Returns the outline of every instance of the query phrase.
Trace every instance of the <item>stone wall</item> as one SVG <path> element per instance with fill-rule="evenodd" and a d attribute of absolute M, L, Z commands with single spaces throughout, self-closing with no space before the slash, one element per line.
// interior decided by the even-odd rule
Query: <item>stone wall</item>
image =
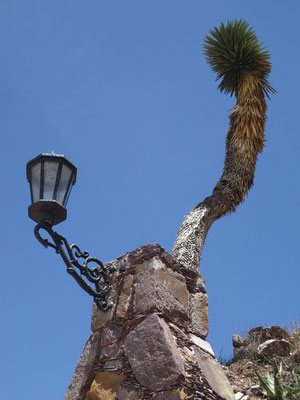
<path fill-rule="evenodd" d="M 92 312 L 92 333 L 87 342 L 65 396 L 65 400 L 128 400 L 141 399 L 172 400 L 195 399 L 215 400 L 219 399 L 234 400 L 234 396 L 228 381 L 221 367 L 216 360 L 210 344 L 205 340 L 208 333 L 208 305 L 204 279 L 200 274 L 187 269 L 178 263 L 163 249 L 157 244 L 143 246 L 111 262 L 118 268 L 112 275 L 112 288 L 109 299 L 115 304 L 108 312 L 100 311 L 94 304 Z"/>

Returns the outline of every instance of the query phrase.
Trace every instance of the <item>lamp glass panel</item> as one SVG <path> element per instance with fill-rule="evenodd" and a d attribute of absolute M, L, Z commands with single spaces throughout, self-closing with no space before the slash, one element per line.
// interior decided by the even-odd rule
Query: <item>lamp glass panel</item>
<path fill-rule="evenodd" d="M 43 199 L 48 200 L 52 200 L 54 191 L 57 174 L 59 164 L 57 162 L 45 161 L 44 166 L 44 190 Z"/>
<path fill-rule="evenodd" d="M 31 179 L 32 197 L 33 195 L 32 201 L 33 203 L 39 200 L 40 193 L 40 189 L 41 169 L 41 163 L 39 162 L 31 167 Z"/>
<path fill-rule="evenodd" d="M 70 168 L 65 165 L 63 165 L 62 168 L 60 180 L 57 193 L 56 200 L 60 203 L 65 206 L 67 202 L 67 196 L 64 204 L 63 202 L 68 186 L 71 177 L 72 171 Z M 70 189 L 71 187 L 73 185 L 70 185 Z"/>

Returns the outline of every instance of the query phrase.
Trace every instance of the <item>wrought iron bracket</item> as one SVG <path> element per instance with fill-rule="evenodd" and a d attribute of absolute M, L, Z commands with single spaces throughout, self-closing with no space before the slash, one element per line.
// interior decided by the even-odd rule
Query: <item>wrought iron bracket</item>
<path fill-rule="evenodd" d="M 47 220 L 43 220 L 35 226 L 34 233 L 38 241 L 46 248 L 50 247 L 54 248 L 57 254 L 60 254 L 67 268 L 67 272 L 76 280 L 80 287 L 86 291 L 90 295 L 94 297 L 94 300 L 98 308 L 105 311 L 109 309 L 112 305 L 107 299 L 108 294 L 111 288 L 110 278 L 110 274 L 116 270 L 117 268 L 113 266 L 104 266 L 102 262 L 96 258 L 90 257 L 87 251 L 82 252 L 78 246 L 74 244 L 69 245 L 67 239 L 53 230 L 51 222 Z M 49 242 L 48 239 L 44 239 L 40 234 L 40 230 L 45 230 L 53 240 L 53 243 Z M 94 290 L 83 277 L 95 285 Z M 98 266 L 91 268 L 88 266 L 91 262 Z M 80 259 L 84 259 L 82 263 L 79 262 Z"/>

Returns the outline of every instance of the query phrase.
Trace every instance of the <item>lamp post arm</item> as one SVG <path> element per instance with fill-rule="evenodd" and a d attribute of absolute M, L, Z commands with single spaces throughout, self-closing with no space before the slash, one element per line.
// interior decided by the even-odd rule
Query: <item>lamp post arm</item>
<path fill-rule="evenodd" d="M 60 254 L 67 268 L 67 272 L 76 280 L 80 287 L 90 295 L 94 297 L 94 300 L 99 309 L 107 311 L 110 307 L 112 305 L 108 303 L 107 296 L 111 288 L 110 279 L 110 273 L 116 270 L 116 267 L 105 267 L 102 262 L 94 257 L 90 257 L 87 251 L 82 252 L 78 246 L 74 244 L 69 245 L 67 239 L 53 230 L 52 225 L 49 221 L 43 220 L 35 226 L 34 231 L 35 236 L 40 243 L 45 247 L 51 247 L 55 249 L 57 254 Z M 53 243 L 43 238 L 40 234 L 41 229 L 46 231 L 52 239 Z M 90 286 L 82 276 L 95 285 L 95 290 Z M 89 262 L 98 265 L 93 268 L 88 267 Z M 83 259 L 83 263 L 79 263 L 79 259 Z M 79 274 L 77 271 L 78 268 Z"/>

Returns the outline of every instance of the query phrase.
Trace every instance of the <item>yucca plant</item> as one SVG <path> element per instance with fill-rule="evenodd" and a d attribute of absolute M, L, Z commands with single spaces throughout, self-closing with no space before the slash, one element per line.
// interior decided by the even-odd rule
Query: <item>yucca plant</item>
<path fill-rule="evenodd" d="M 275 363 L 274 368 L 274 372 L 272 377 L 270 374 L 267 374 L 266 378 L 264 378 L 256 371 L 255 371 L 261 385 L 263 393 L 268 396 L 269 400 L 288 400 L 287 395 L 287 391 L 286 391 L 283 383 L 282 374 L 282 365 L 281 363 L 279 369 Z M 291 400 L 293 399 L 288 399 Z"/>
<path fill-rule="evenodd" d="M 288 377 L 283 377 L 282 370 L 282 364 L 278 367 L 275 363 L 274 368 L 273 377 L 269 374 L 264 378 L 256 371 L 255 371 L 260 383 L 263 393 L 271 400 L 300 400 L 300 368 L 298 368 L 291 373 Z"/>
<path fill-rule="evenodd" d="M 258 41 L 253 29 L 243 20 L 234 20 L 210 30 L 210 35 L 204 39 L 204 54 L 213 71 L 216 72 L 220 91 L 226 94 L 235 95 L 237 101 L 230 115 L 230 122 L 226 140 L 226 154 L 223 172 L 211 195 L 193 209 L 185 219 L 179 230 L 173 251 L 173 256 L 181 263 L 193 269 L 198 269 L 202 250 L 207 232 L 214 221 L 229 212 L 233 212 L 244 199 L 248 191 L 253 184 L 257 155 L 263 150 L 265 139 L 266 105 L 265 96 L 269 97 L 274 91 L 268 80 L 268 76 L 271 70 L 270 55 Z"/>

